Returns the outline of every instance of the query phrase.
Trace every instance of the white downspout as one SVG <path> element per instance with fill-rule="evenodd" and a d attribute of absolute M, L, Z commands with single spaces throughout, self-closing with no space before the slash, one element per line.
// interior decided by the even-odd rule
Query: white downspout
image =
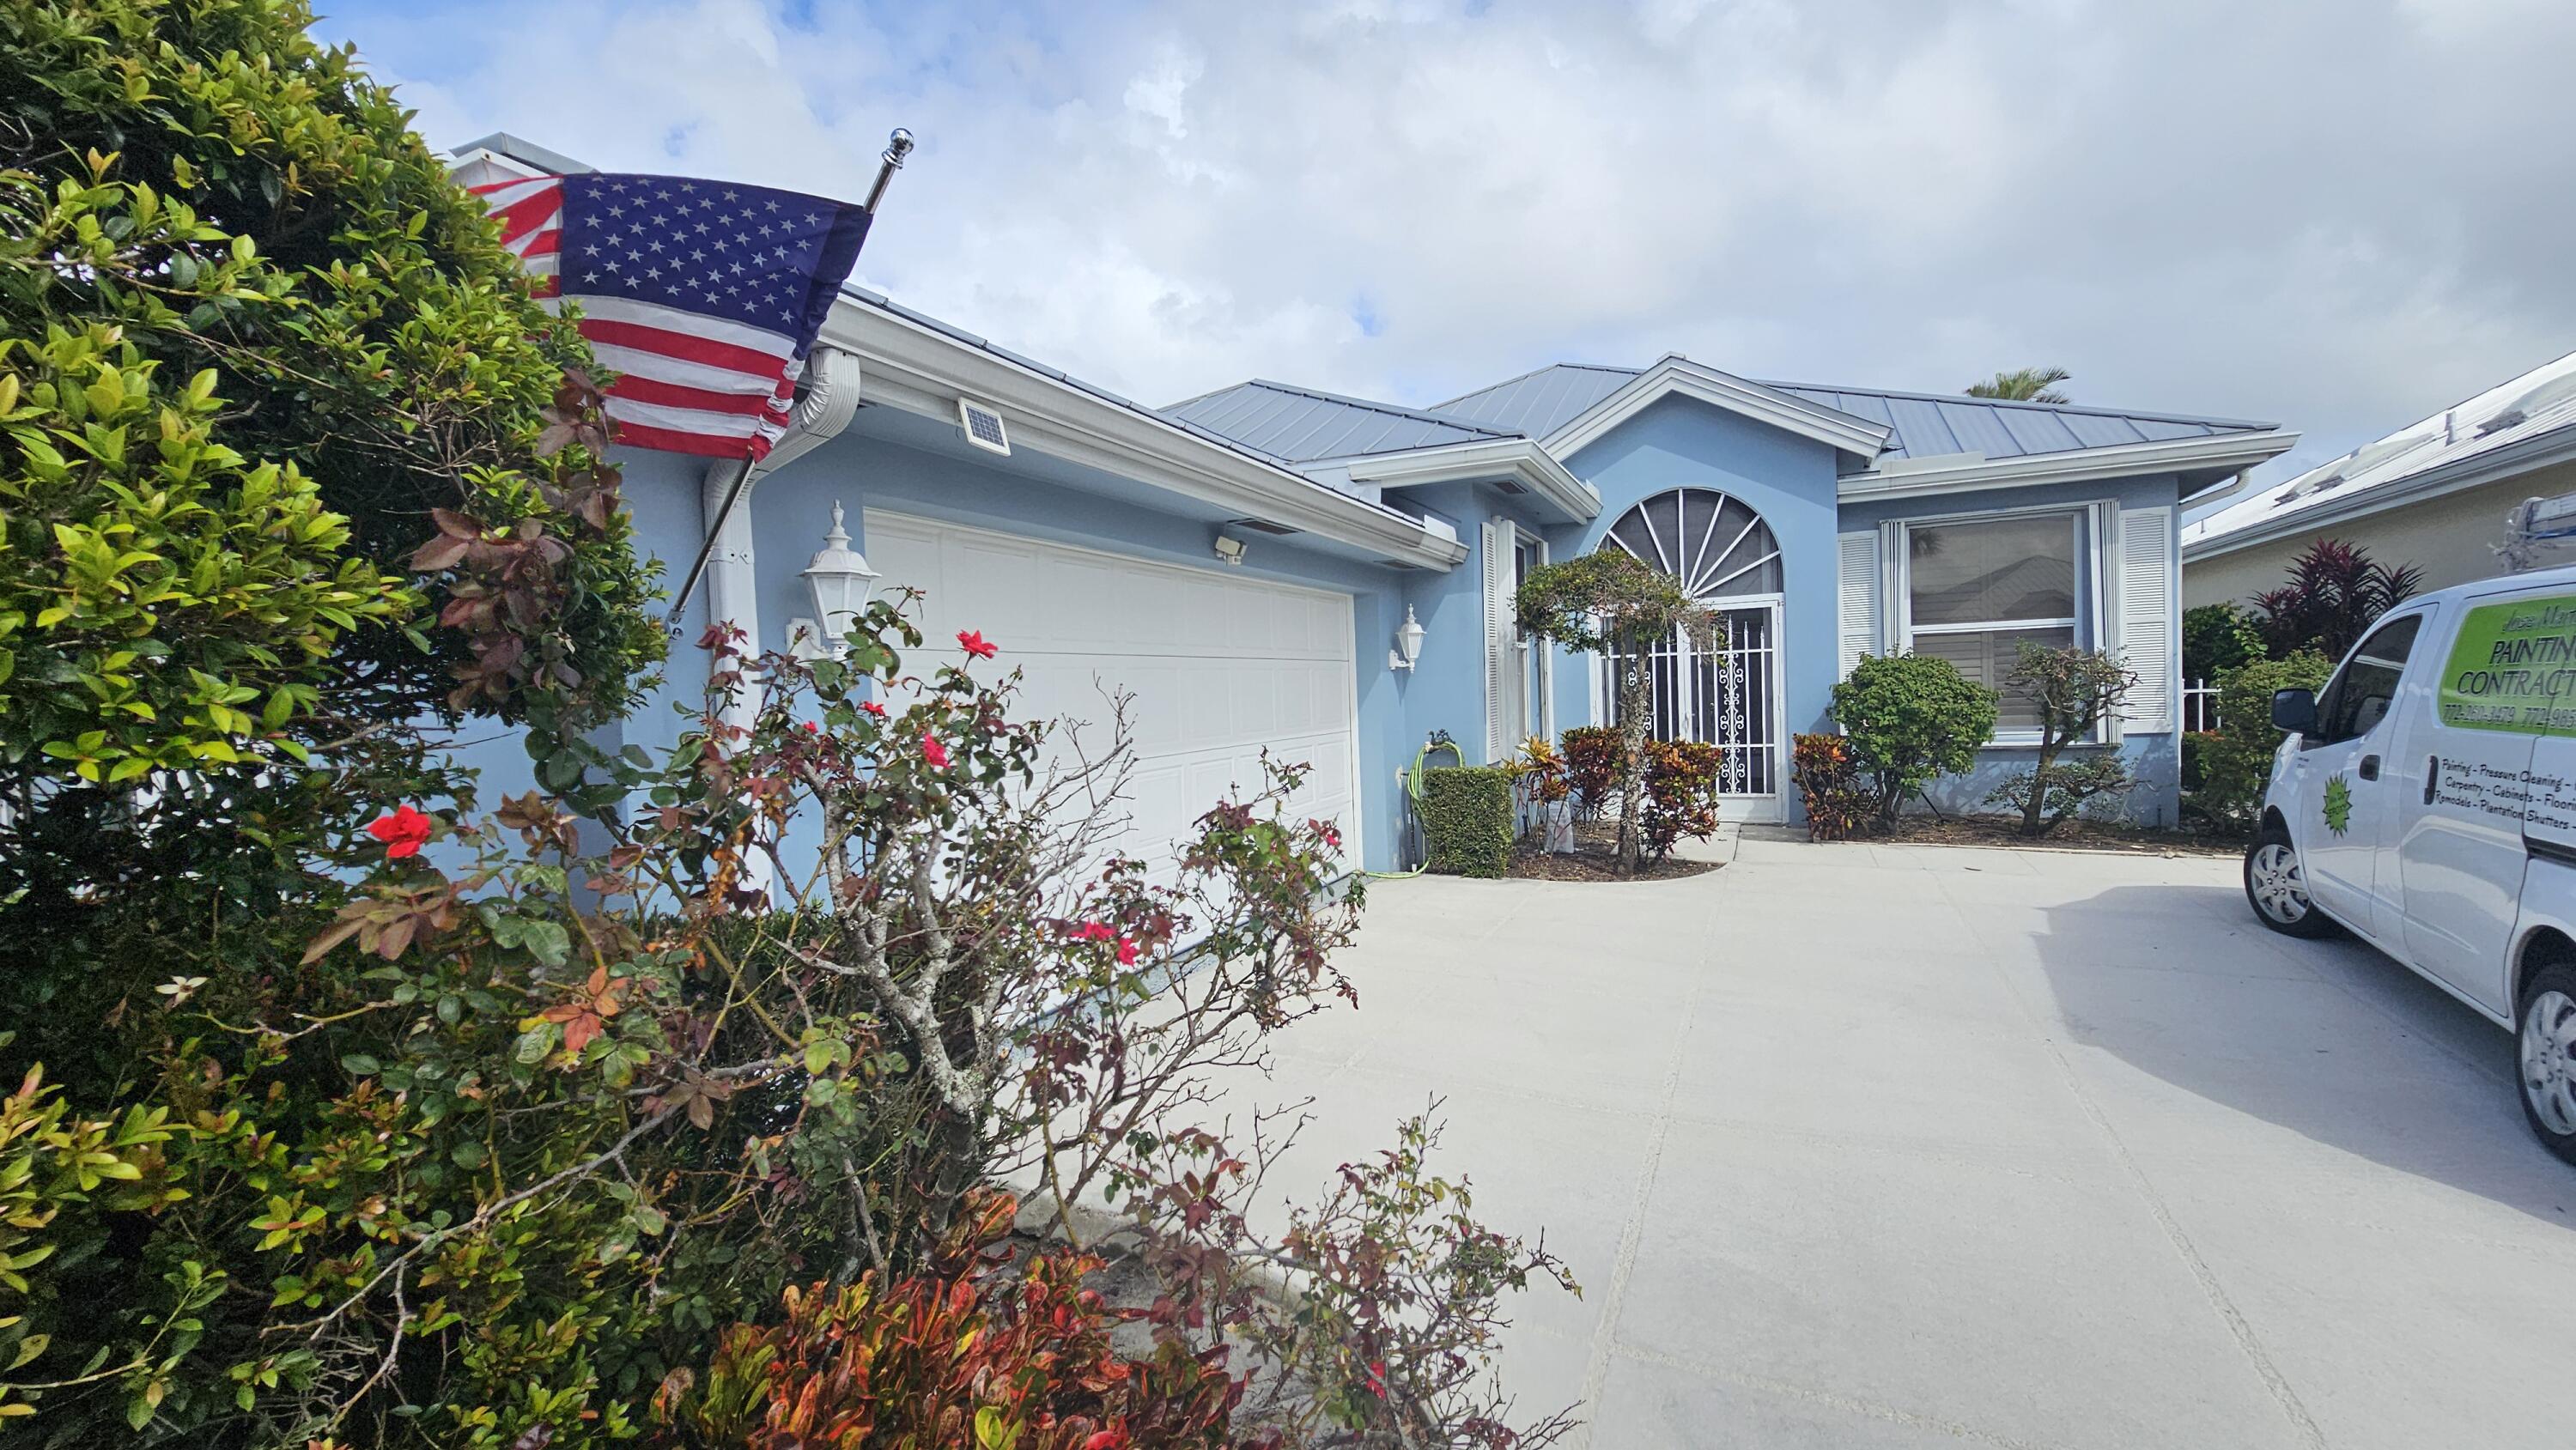
<path fill-rule="evenodd" d="M 754 542 L 752 496 L 758 481 L 834 437 L 845 428 L 858 407 L 861 379 L 857 357 L 834 348 L 818 346 L 807 360 L 804 391 L 793 412 L 790 427 L 743 486 L 728 515 L 724 506 L 738 474 L 738 465 L 721 461 L 709 465 L 701 485 L 702 526 L 715 532 L 705 577 L 709 623 L 730 623 L 741 632 L 745 654 L 756 657 L 765 647 L 758 612 L 758 577 Z M 753 723 L 756 695 L 748 689 L 735 692 L 723 713 L 725 722 L 746 729 Z"/>

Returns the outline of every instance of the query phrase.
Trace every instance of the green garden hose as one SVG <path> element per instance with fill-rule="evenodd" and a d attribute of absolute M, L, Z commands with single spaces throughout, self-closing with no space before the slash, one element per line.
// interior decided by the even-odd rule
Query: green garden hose
<path fill-rule="evenodd" d="M 1422 777 L 1427 756 L 1435 750 L 1445 750 L 1463 765 L 1463 755 L 1444 731 L 1435 731 L 1426 739 L 1410 769 L 1403 773 L 1406 796 L 1418 813 L 1423 800 Z M 1406 871 L 1384 872 L 1362 872 L 1368 879 L 1405 879 L 1418 876 L 1427 869 L 1427 848 L 1424 863 Z"/>

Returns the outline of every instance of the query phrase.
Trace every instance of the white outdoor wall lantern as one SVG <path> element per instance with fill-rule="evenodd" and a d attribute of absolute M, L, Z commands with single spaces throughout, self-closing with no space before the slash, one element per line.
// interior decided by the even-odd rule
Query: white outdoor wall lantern
<path fill-rule="evenodd" d="M 801 573 L 808 586 L 815 612 L 814 617 L 790 619 L 788 629 L 791 652 L 801 659 L 837 658 L 846 650 L 842 637 L 866 607 L 879 573 L 871 569 L 862 554 L 849 548 L 842 505 L 837 500 L 832 509 L 832 525 L 822 548 Z"/>
<path fill-rule="evenodd" d="M 1396 633 L 1394 649 L 1390 651 L 1389 665 L 1392 670 L 1410 671 L 1416 668 L 1426 631 L 1415 616 L 1413 605 L 1408 604 L 1406 618 Z"/>

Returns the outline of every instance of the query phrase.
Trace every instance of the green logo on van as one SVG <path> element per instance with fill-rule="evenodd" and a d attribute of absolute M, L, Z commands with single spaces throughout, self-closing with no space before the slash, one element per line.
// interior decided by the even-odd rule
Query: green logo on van
<path fill-rule="evenodd" d="M 2481 605 L 2469 611 L 2462 621 L 2439 685 L 2438 713 L 2445 726 L 2539 735 L 2576 736 L 2576 594 Z"/>
<path fill-rule="evenodd" d="M 2337 774 L 2326 781 L 2323 793 L 2323 818 L 2328 827 L 2337 837 L 2346 834 L 2349 828 L 2352 804 L 2352 796 L 2349 783 L 2343 775 Z"/>

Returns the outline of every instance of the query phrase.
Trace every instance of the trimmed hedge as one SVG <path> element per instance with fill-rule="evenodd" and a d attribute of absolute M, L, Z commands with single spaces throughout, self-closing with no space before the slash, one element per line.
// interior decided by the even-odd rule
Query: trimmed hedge
<path fill-rule="evenodd" d="M 1505 877 L 1513 842 L 1515 817 L 1512 772 L 1502 767 L 1449 767 L 1424 770 L 1418 809 L 1422 820 L 1429 872 L 1491 878 Z"/>

